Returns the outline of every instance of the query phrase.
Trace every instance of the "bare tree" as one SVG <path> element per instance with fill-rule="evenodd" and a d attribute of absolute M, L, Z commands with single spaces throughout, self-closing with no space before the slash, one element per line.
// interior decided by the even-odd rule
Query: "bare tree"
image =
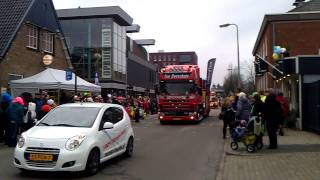
<path fill-rule="evenodd" d="M 225 92 L 225 93 L 230 94 L 228 93 L 236 92 L 236 91 L 238 87 L 237 88 L 238 80 L 238 73 L 236 71 L 237 67 L 235 67 L 233 68 L 232 64 L 230 64 L 228 69 L 229 73 L 228 74 L 224 79 L 223 88 Z"/>
<path fill-rule="evenodd" d="M 242 63 L 242 72 L 245 72 L 242 75 L 245 77 L 243 82 L 243 91 L 248 92 L 246 93 L 251 93 L 255 91 L 255 77 L 254 64 L 253 60 L 247 60 Z"/>

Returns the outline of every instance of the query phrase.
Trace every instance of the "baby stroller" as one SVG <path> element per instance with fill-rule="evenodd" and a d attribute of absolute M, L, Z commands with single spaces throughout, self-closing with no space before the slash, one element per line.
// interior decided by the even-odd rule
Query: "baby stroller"
<path fill-rule="evenodd" d="M 258 117 L 252 117 L 248 124 L 245 120 L 237 121 L 236 120 L 236 125 L 232 132 L 231 139 L 232 137 L 232 141 L 230 145 L 232 150 L 236 150 L 240 147 L 238 143 L 241 142 L 245 145 L 248 152 L 251 153 L 255 151 L 257 150 L 255 149 L 262 149 L 263 145 L 261 138 L 261 130 L 258 129 L 261 125 L 262 121 L 261 122 L 261 117 L 257 116 Z"/>

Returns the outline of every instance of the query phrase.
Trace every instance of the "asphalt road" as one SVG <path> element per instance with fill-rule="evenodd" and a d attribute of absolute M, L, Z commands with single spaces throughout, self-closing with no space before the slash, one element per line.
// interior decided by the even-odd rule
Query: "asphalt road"
<path fill-rule="evenodd" d="M 177 123 L 166 125 L 160 125 L 154 115 L 137 124 L 133 122 L 135 134 L 135 148 L 134 156 L 128 159 L 122 158 L 116 158 L 103 164 L 98 174 L 89 178 L 84 178 L 75 173 L 44 173 L 36 172 L 29 174 L 24 174 L 14 168 L 11 161 L 13 156 L 13 149 L 0 144 L 0 180 L 45 179 L 95 179 L 124 180 L 212 180 L 216 177 L 223 151 L 223 144 L 221 123 L 216 117 L 212 117 L 207 118 L 198 124 L 181 123 Z"/>

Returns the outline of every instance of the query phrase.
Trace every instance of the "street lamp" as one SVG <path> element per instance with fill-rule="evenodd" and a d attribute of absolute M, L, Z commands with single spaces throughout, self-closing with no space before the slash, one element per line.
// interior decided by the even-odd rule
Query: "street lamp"
<path fill-rule="evenodd" d="M 236 24 L 232 24 L 226 23 L 228 24 L 223 24 L 218 27 L 222 28 L 227 27 L 233 25 L 236 27 L 237 39 L 237 55 L 238 71 L 238 88 L 240 88 L 240 66 L 239 51 L 239 34 L 238 25 Z"/>

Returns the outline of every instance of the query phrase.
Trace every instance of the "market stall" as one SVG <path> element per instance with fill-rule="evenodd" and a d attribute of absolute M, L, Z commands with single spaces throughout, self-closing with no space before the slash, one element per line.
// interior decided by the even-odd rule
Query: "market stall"
<path fill-rule="evenodd" d="M 25 78 L 17 80 L 14 80 L 9 83 L 10 84 L 11 92 L 13 96 L 17 96 L 24 92 L 28 92 L 33 94 L 43 89 L 48 90 L 56 90 L 58 91 L 63 90 L 74 91 L 76 87 L 77 91 L 88 92 L 94 92 L 98 93 L 101 92 L 101 87 L 97 85 L 90 83 L 79 77 L 76 78 L 76 86 L 75 85 L 75 74 L 72 74 L 72 78 L 70 80 L 66 80 L 66 71 L 57 69 L 47 68 L 47 69 L 35 75 Z"/>

